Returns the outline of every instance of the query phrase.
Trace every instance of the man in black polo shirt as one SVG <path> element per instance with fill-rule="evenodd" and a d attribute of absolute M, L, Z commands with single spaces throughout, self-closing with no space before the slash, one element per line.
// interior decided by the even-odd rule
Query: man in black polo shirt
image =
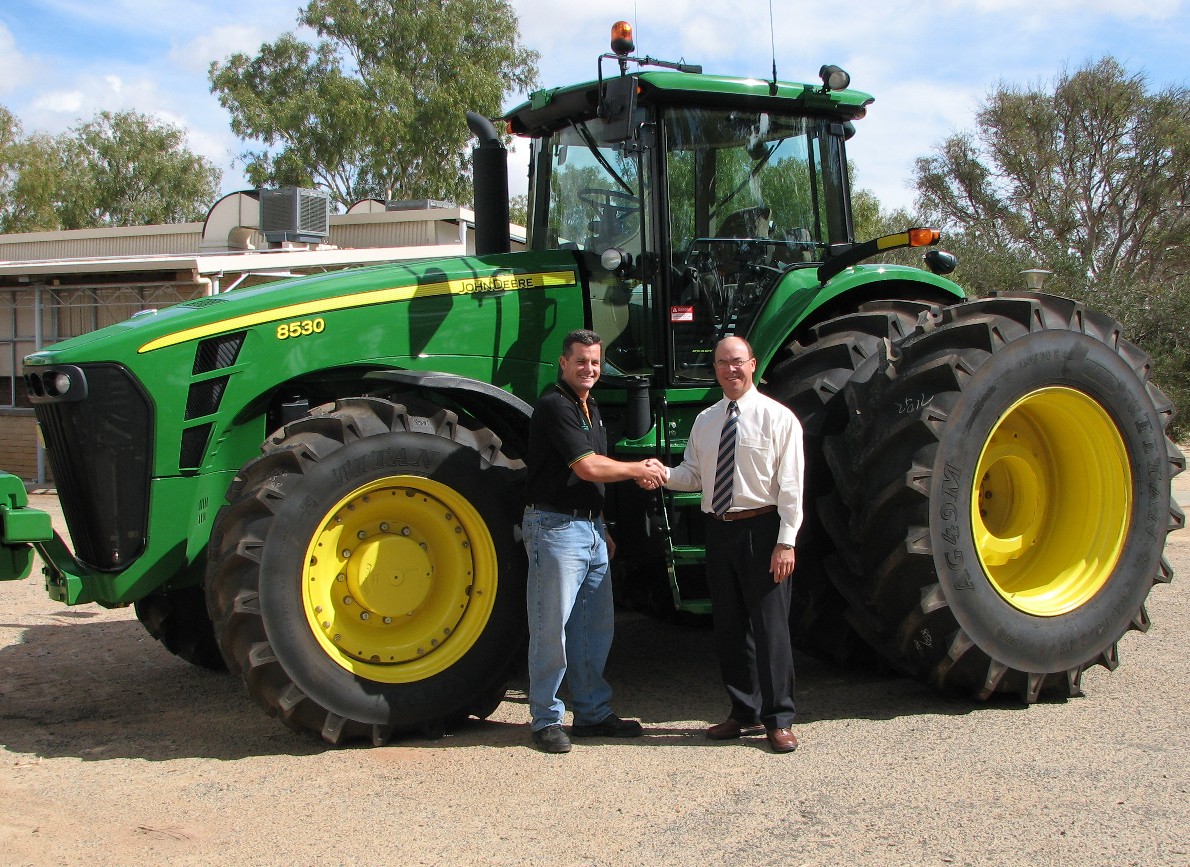
<path fill-rule="evenodd" d="M 572 747 L 562 725 L 566 707 L 557 694 L 566 677 L 574 704 L 573 736 L 633 737 L 643 733 L 639 721 L 621 719 L 610 710 L 611 690 L 603 675 L 613 636 L 613 607 L 608 563 L 615 550 L 601 518 L 605 483 L 632 479 L 648 488 L 659 487 L 665 471 L 657 461 L 622 462 L 607 457 L 606 436 L 596 403 L 589 393 L 599 377 L 602 360 L 600 336 L 590 330 L 576 330 L 565 336 L 560 364 L 561 378 L 542 395 L 534 410 L 529 438 L 527 496 L 523 527 L 529 562 L 527 606 L 530 632 L 529 661 L 532 741 L 542 752 L 565 753 Z"/>

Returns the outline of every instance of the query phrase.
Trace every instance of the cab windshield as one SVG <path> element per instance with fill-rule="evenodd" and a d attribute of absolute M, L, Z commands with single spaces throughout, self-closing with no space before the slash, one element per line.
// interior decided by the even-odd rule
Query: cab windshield
<path fill-rule="evenodd" d="M 773 266 L 823 260 L 826 243 L 830 243 L 840 182 L 838 160 L 833 160 L 824 120 L 751 111 L 687 108 L 667 111 L 664 124 L 668 161 L 668 192 L 671 243 L 675 252 L 689 251 L 706 240 L 761 241 L 763 260 Z"/>
<path fill-rule="evenodd" d="M 831 135 L 827 120 L 757 111 L 695 108 L 672 108 L 663 115 L 669 238 L 675 284 L 671 312 L 672 355 L 677 376 L 703 380 L 714 379 L 711 359 L 716 341 L 728 335 L 746 335 L 769 294 L 787 269 L 824 260 L 828 244 L 849 241 L 841 136 Z"/>

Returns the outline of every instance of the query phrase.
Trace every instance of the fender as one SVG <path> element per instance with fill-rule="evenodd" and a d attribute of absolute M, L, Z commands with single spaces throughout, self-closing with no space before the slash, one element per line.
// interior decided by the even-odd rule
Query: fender
<path fill-rule="evenodd" d="M 489 383 L 453 374 L 433 371 L 393 370 L 381 370 L 365 374 L 364 381 L 387 383 L 430 393 L 442 393 L 466 408 L 506 442 L 522 454 L 527 443 L 528 424 L 533 412 L 532 406 L 517 396 Z"/>
<path fill-rule="evenodd" d="M 754 346 L 769 347 L 768 355 L 758 358 L 762 371 L 792 333 L 809 320 L 817 320 L 815 313 L 829 305 L 835 309 L 831 315 L 840 315 L 856 308 L 865 301 L 894 298 L 949 304 L 966 299 L 966 294 L 960 286 L 947 278 L 915 268 L 901 265 L 870 264 L 851 267 L 822 284 L 818 282 L 816 269 L 798 268 L 787 272 L 773 292 L 750 332 L 749 339 Z"/>

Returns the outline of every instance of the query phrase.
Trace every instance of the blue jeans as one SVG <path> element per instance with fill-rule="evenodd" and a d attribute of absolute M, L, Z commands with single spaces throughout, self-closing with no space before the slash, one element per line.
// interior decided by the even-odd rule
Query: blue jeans
<path fill-rule="evenodd" d="M 574 724 L 582 725 L 600 722 L 610 714 L 611 688 L 602 676 L 613 638 L 614 616 L 608 554 L 602 521 L 578 519 L 529 507 L 524 514 L 523 532 L 528 558 L 527 608 L 530 636 L 528 659 L 530 682 L 529 696 L 533 732 L 562 722 L 566 707 L 558 696 L 564 677 L 567 681 L 574 705 Z"/>

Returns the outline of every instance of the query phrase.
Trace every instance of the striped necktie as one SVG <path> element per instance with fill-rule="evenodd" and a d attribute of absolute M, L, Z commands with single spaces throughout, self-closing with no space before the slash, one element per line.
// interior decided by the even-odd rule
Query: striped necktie
<path fill-rule="evenodd" d="M 721 434 L 711 506 L 713 515 L 720 516 L 726 513 L 730 507 L 733 493 L 733 481 L 735 466 L 735 459 L 738 407 L 736 401 L 730 401 L 727 407 L 727 412 Z"/>

